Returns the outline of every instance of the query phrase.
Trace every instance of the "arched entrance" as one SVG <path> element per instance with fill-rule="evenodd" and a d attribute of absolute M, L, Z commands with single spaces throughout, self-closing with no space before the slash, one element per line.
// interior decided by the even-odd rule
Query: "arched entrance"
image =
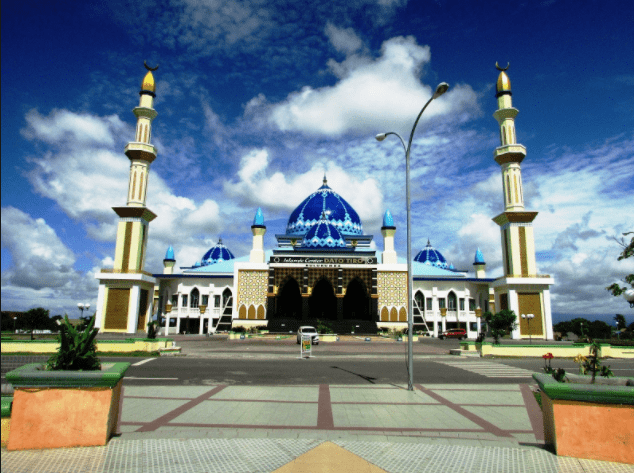
<path fill-rule="evenodd" d="M 281 318 L 288 318 L 300 320 L 302 317 L 302 299 L 299 285 L 294 278 L 289 278 L 282 284 L 277 297 L 277 304 L 276 317 Z"/>
<path fill-rule="evenodd" d="M 322 278 L 316 283 L 308 302 L 309 305 L 310 317 L 315 319 L 332 320 L 337 320 L 337 303 L 333 287 L 329 280 L 325 278 Z"/>
<path fill-rule="evenodd" d="M 365 285 L 362 280 L 358 278 L 354 278 L 349 282 L 343 301 L 343 319 L 360 320 L 372 320 L 370 312 L 368 292 Z"/>

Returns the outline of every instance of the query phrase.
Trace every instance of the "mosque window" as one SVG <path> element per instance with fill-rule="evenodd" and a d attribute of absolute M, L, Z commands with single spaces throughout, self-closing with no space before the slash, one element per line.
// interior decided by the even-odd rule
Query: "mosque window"
<path fill-rule="evenodd" d="M 432 298 L 427 298 L 426 301 L 426 310 L 431 311 L 433 306 L 432 305 L 433 302 Z"/>
<path fill-rule="evenodd" d="M 438 300 L 440 310 L 441 309 L 446 308 L 446 299 L 444 298 L 439 298 Z"/>
<path fill-rule="evenodd" d="M 182 295 L 182 307 L 187 307 L 188 305 L 188 295 L 184 294 L 186 295 Z"/>
<path fill-rule="evenodd" d="M 202 305 L 208 306 L 209 295 L 202 295 Z"/>
<path fill-rule="evenodd" d="M 476 308 L 476 303 L 475 299 L 469 299 L 469 311 L 474 312 Z"/>
<path fill-rule="evenodd" d="M 424 297 L 422 293 L 423 292 L 418 291 L 415 295 L 414 306 L 419 312 L 419 313 L 423 311 L 424 309 Z"/>
<path fill-rule="evenodd" d="M 225 289 L 222 295 L 223 297 L 222 305 L 226 308 L 228 307 L 232 307 L 232 294 L 231 290 L 227 288 L 228 289 Z"/>
<path fill-rule="evenodd" d="M 464 311 L 465 309 L 465 300 L 464 298 L 460 298 L 459 303 L 459 310 Z"/>
<path fill-rule="evenodd" d="M 453 310 L 454 312 L 457 308 L 457 298 L 455 293 L 451 291 L 448 295 L 448 310 Z"/>
<path fill-rule="evenodd" d="M 215 295 L 214 298 L 214 307 L 216 307 L 216 308 L 220 307 L 220 295 Z"/>
<path fill-rule="evenodd" d="M 190 307 L 194 308 L 198 308 L 199 306 L 199 300 L 200 294 L 198 289 L 194 288 L 190 293 L 191 297 L 190 303 Z"/>
<path fill-rule="evenodd" d="M 171 301 L 173 307 L 177 307 L 178 305 L 178 294 L 177 296 L 176 294 L 172 296 Z"/>

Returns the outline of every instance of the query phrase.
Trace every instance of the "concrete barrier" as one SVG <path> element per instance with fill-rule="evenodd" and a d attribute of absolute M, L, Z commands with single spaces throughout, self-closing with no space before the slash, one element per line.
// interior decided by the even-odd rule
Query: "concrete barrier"
<path fill-rule="evenodd" d="M 472 351 L 479 351 L 482 356 L 500 356 L 523 357 L 541 357 L 547 353 L 551 353 L 555 358 L 573 358 L 578 355 L 589 356 L 590 344 L 586 343 L 567 345 L 542 343 L 536 344 L 504 344 L 496 345 L 492 342 L 487 342 L 477 343 L 474 341 L 462 341 L 460 344 L 461 350 L 469 352 Z M 608 344 L 600 344 L 599 357 L 624 358 L 634 358 L 634 347 L 615 347 Z"/>

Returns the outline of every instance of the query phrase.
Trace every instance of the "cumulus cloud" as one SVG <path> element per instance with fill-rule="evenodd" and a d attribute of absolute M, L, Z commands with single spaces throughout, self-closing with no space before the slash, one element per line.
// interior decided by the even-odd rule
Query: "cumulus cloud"
<path fill-rule="evenodd" d="M 123 149 L 125 136 L 134 137 L 133 128 L 128 125 L 122 126 L 114 118 L 78 114 L 68 111 L 56 111 L 45 117 L 27 121 L 28 125 L 22 134 L 34 140 L 45 139 L 51 145 L 63 144 L 59 149 L 46 152 L 42 156 L 28 158 L 34 166 L 28 175 L 35 192 L 56 202 L 63 211 L 85 228 L 92 239 L 114 243 L 117 218 L 111 207 L 125 205 L 129 175 L 129 159 L 121 152 L 115 152 L 108 144 L 113 143 Z M 148 184 L 148 205 L 158 216 L 150 225 L 146 269 L 153 271 L 160 271 L 162 257 L 168 245 L 183 242 L 204 252 L 208 236 L 217 234 L 223 228 L 219 205 L 213 200 L 207 199 L 200 203 L 191 198 L 175 194 L 163 179 L 151 169 Z M 100 139 L 90 141 L 83 138 L 82 131 L 92 127 L 99 130 Z M 56 128 L 58 119 L 62 128 L 67 127 L 65 133 L 50 133 L 46 130 Z M 126 133 L 119 133 L 122 127 Z M 75 129 L 68 123 L 77 125 Z"/>
<path fill-rule="evenodd" d="M 291 93 L 284 101 L 271 105 L 261 96 L 255 98 L 246 106 L 246 115 L 266 118 L 270 124 L 282 131 L 301 131 L 312 134 L 331 136 L 340 136 L 345 133 L 374 133 L 387 127 L 399 132 L 411 128 L 411 122 L 434 92 L 436 85 L 431 86 L 421 82 L 420 75 L 424 68 L 430 62 L 431 55 L 429 47 L 418 45 L 412 36 L 393 38 L 383 43 L 380 57 L 375 59 L 368 56 L 353 54 L 340 63 L 333 60 L 328 62 L 330 71 L 340 79 L 335 85 L 321 88 L 306 86 L 299 91 Z M 459 116 L 477 111 L 477 95 L 468 85 L 455 85 L 442 97 L 434 101 L 425 113 L 423 121 L 439 115 Z M 342 48 L 351 42 L 349 34 L 336 29 L 338 35 L 330 34 Z M 348 38 L 348 43 L 342 40 L 343 35 Z"/>
<path fill-rule="evenodd" d="M 340 194 L 358 213 L 363 223 L 377 221 L 382 217 L 383 202 L 382 193 L 378 183 L 374 178 L 352 175 L 334 163 L 316 164 L 308 171 L 291 177 L 280 171 L 269 171 L 270 157 L 267 150 L 255 149 L 243 156 L 238 173 L 238 179 L 224 183 L 224 189 L 228 196 L 239 201 L 242 206 L 253 206 L 254 211 L 259 205 L 276 213 L 292 211 L 298 204 L 320 186 L 325 172 L 327 175 L 328 185 Z"/>

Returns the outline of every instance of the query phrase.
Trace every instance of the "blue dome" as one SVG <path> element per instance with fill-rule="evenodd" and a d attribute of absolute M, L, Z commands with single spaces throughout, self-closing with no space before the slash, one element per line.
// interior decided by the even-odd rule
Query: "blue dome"
<path fill-rule="evenodd" d="M 394 225 L 394 221 L 392 215 L 388 209 L 385 213 L 384 215 L 383 222 L 383 227 L 387 227 L 387 228 L 391 227 L 395 227 Z"/>
<path fill-rule="evenodd" d="M 329 187 L 324 175 L 323 185 L 316 191 L 308 197 L 292 212 L 287 225 L 287 234 L 298 235 L 304 235 L 321 220 L 322 213 L 326 212 L 328 223 L 336 228 L 341 235 L 363 235 L 362 223 L 356 211 L 340 196 Z"/>
<path fill-rule="evenodd" d="M 305 235 L 302 243 L 302 247 L 307 248 L 321 248 L 325 249 L 332 248 L 346 248 L 346 243 L 337 228 L 328 221 L 324 211 L 321 219 L 314 225 L 310 229 Z"/>
<path fill-rule="evenodd" d="M 259 207 L 256 212 L 253 223 L 254 226 L 264 226 L 264 220 L 263 213 L 260 207 Z"/>
<path fill-rule="evenodd" d="M 421 251 L 417 254 L 414 260 L 418 262 L 434 266 L 444 269 L 448 269 L 449 265 L 444 257 L 440 252 L 433 248 L 428 240 L 426 247 Z"/>
<path fill-rule="evenodd" d="M 172 246 L 170 245 L 168 248 L 164 259 L 167 260 L 175 260 L 174 255 L 174 251 Z"/>
<path fill-rule="evenodd" d="M 482 252 L 481 251 L 478 247 L 477 250 L 475 254 L 474 263 L 473 262 L 474 265 L 481 264 L 485 264 L 485 263 Z"/>
<path fill-rule="evenodd" d="M 218 243 L 213 247 L 206 252 L 201 261 L 201 265 L 204 266 L 217 263 L 217 262 L 230 260 L 236 258 L 222 242 L 222 239 L 219 239 Z"/>

